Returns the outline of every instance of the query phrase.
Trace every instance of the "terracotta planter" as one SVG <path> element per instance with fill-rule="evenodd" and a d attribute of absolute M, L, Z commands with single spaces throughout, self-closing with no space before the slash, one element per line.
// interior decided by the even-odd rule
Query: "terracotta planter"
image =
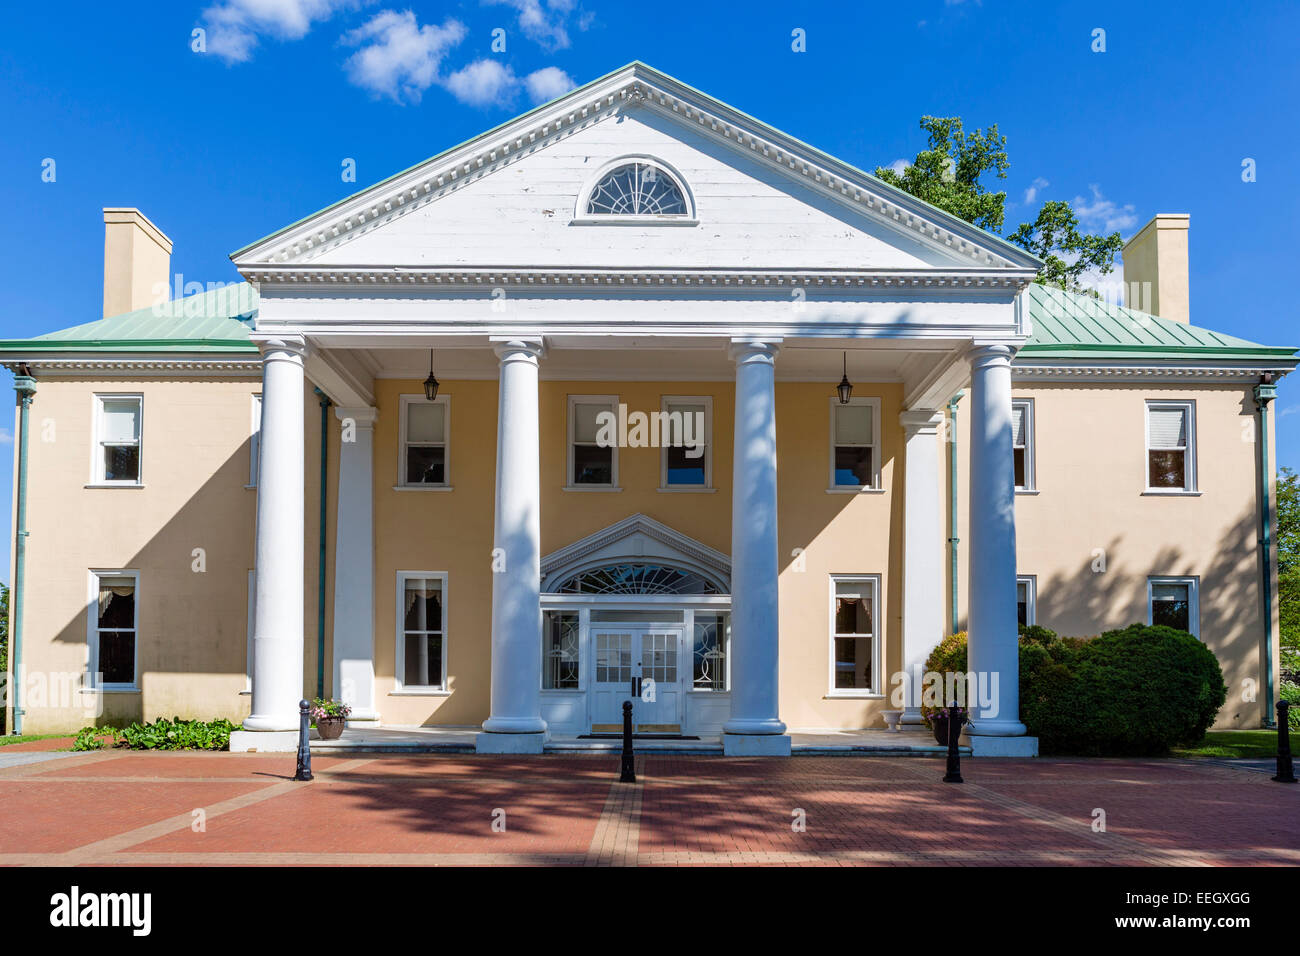
<path fill-rule="evenodd" d="M 332 740 L 340 738 L 345 726 L 345 718 L 340 716 L 317 718 L 316 727 L 321 740 Z"/>

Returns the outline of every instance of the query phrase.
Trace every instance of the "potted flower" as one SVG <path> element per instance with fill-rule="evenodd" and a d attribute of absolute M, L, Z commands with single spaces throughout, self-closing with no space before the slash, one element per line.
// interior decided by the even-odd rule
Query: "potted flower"
<path fill-rule="evenodd" d="M 955 702 L 952 706 L 933 709 L 923 708 L 923 716 L 933 732 L 937 743 L 944 747 L 949 745 L 950 724 L 954 719 L 958 722 L 954 733 L 960 735 L 962 726 L 968 722 L 968 714 L 967 709 L 957 706 Z"/>
<path fill-rule="evenodd" d="M 346 719 L 350 713 L 350 706 L 341 702 L 317 698 L 311 703 L 310 712 L 321 740 L 331 740 L 339 738 L 343 731 Z"/>

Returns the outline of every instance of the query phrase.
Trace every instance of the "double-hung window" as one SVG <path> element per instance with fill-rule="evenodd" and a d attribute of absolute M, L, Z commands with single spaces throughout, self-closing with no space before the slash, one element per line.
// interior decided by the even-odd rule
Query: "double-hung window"
<path fill-rule="evenodd" d="M 420 396 L 404 395 L 401 399 L 401 485 L 417 487 L 449 487 L 449 396 L 443 394 L 431 402 Z"/>
<path fill-rule="evenodd" d="M 712 410 L 712 397 L 663 396 L 657 439 L 661 448 L 661 489 L 710 489 L 712 485 L 712 458 L 710 445 Z"/>
<path fill-rule="evenodd" d="M 447 576 L 445 572 L 413 572 L 398 572 L 398 589 L 396 667 L 400 680 L 400 689 L 408 691 L 444 691 L 446 687 L 446 592 Z"/>
<path fill-rule="evenodd" d="M 128 485 L 141 484 L 142 395 L 102 394 L 95 396 L 95 455 L 93 477 L 94 483 Z"/>
<path fill-rule="evenodd" d="M 1196 492 L 1195 423 L 1195 403 L 1190 401 L 1182 402 L 1148 401 L 1146 405 L 1147 467 L 1147 491 L 1158 493 Z"/>
<path fill-rule="evenodd" d="M 618 396 L 570 395 L 568 407 L 568 444 L 567 487 L 616 489 L 618 480 L 618 435 L 617 430 Z"/>
<path fill-rule="evenodd" d="M 1033 401 L 1027 399 L 1012 401 L 1012 423 L 1015 490 L 1020 491 L 1031 491 L 1035 489 L 1034 458 L 1034 428 Z"/>
<path fill-rule="evenodd" d="M 843 405 L 834 396 L 830 400 L 830 489 L 841 491 L 879 489 L 880 456 L 879 447 L 880 423 L 880 401 L 875 398 L 856 398 Z"/>
<path fill-rule="evenodd" d="M 1177 577 L 1153 576 L 1148 579 L 1148 624 L 1166 626 L 1182 630 L 1199 637 L 1199 613 L 1198 580 L 1194 577 Z"/>
<path fill-rule="evenodd" d="M 1019 625 L 1030 626 L 1036 624 L 1036 576 L 1019 576 L 1016 583 L 1017 591 L 1017 615 Z"/>
<path fill-rule="evenodd" d="M 260 454 L 262 419 L 262 394 L 252 394 L 250 449 L 250 464 L 249 487 L 255 487 L 258 483 L 258 477 L 260 466 Z"/>
<path fill-rule="evenodd" d="M 97 571 L 92 573 L 92 598 L 89 610 L 89 667 L 93 685 L 107 690 L 136 688 L 138 637 L 138 593 L 139 573 L 132 571 Z"/>
<path fill-rule="evenodd" d="M 874 694 L 879 692 L 880 654 L 877 625 L 880 619 L 878 605 L 879 579 L 878 575 L 833 575 L 831 579 L 832 618 L 831 623 L 831 694 L 847 696 Z"/>

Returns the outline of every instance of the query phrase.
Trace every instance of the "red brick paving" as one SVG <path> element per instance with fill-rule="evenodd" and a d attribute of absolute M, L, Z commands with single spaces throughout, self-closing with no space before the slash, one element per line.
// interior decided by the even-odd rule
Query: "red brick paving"
<path fill-rule="evenodd" d="M 72 735 L 65 737 L 56 737 L 10 744 L 0 745 L 0 754 L 19 752 L 40 752 L 62 750 L 70 750 L 75 739 Z"/>
<path fill-rule="evenodd" d="M 577 865 L 786 864 L 859 864 L 1187 865 L 1300 863 L 1300 787 L 1279 787 L 1260 774 L 1183 761 L 1094 760 L 964 761 L 965 785 L 942 785 L 943 761 L 913 758 L 813 757 L 744 760 L 702 756 L 641 756 L 637 786 L 617 784 L 618 757 L 363 756 L 313 758 L 316 781 L 291 783 L 294 755 L 112 753 L 72 757 L 0 770 L 0 865 L 44 862 L 198 864 L 564 863 Z M 206 829 L 196 833 L 188 823 L 195 807 L 207 811 Z M 1093 809 L 1106 810 L 1106 833 L 1093 832 Z M 505 832 L 492 829 L 496 809 L 505 810 Z M 795 809 L 804 811 L 805 830 L 791 829 Z"/>

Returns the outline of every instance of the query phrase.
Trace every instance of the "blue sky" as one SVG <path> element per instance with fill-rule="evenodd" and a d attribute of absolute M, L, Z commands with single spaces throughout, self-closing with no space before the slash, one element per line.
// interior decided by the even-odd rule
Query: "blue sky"
<path fill-rule="evenodd" d="M 922 114 L 961 115 L 969 128 L 997 123 L 1009 142 L 1007 231 L 1034 216 L 1044 199 L 1072 199 L 1089 228 L 1130 234 L 1156 212 L 1191 213 L 1192 322 L 1268 344 L 1300 344 L 1291 280 L 1300 197 L 1294 183 L 1300 140 L 1293 113 L 1300 96 L 1300 14 L 1294 4 L 936 1 L 889 3 L 616 3 L 609 0 L 467 0 L 457 3 L 326 0 L 173 0 L 123 5 L 82 2 L 9 6 L 0 40 L 0 175 L 11 210 L 0 243 L 6 307 L 0 311 L 0 338 L 25 337 L 99 318 L 102 302 L 103 206 L 139 206 L 176 242 L 171 266 L 189 282 L 234 281 L 229 252 L 555 95 L 637 58 L 851 163 L 868 169 L 913 156 L 924 143 L 916 122 Z M 1279 463 L 1300 468 L 1300 377 L 1283 383 L 1278 403 Z M 0 526 L 9 527 L 12 435 L 0 434 Z M 1242 182 L 1242 162 L 1255 160 L 1256 182 Z M 340 170 L 354 159 L 357 182 L 344 182 Z M 8 580 L 8 548 L 0 549 L 0 580 Z M 806 51 L 791 49 L 794 30 L 804 31 Z M 46 159 L 54 159 L 55 181 L 41 180 Z M 1093 52 L 1097 29 L 1104 30 L 1105 52 Z M 194 30 L 202 29 L 204 52 L 194 52 Z"/>

